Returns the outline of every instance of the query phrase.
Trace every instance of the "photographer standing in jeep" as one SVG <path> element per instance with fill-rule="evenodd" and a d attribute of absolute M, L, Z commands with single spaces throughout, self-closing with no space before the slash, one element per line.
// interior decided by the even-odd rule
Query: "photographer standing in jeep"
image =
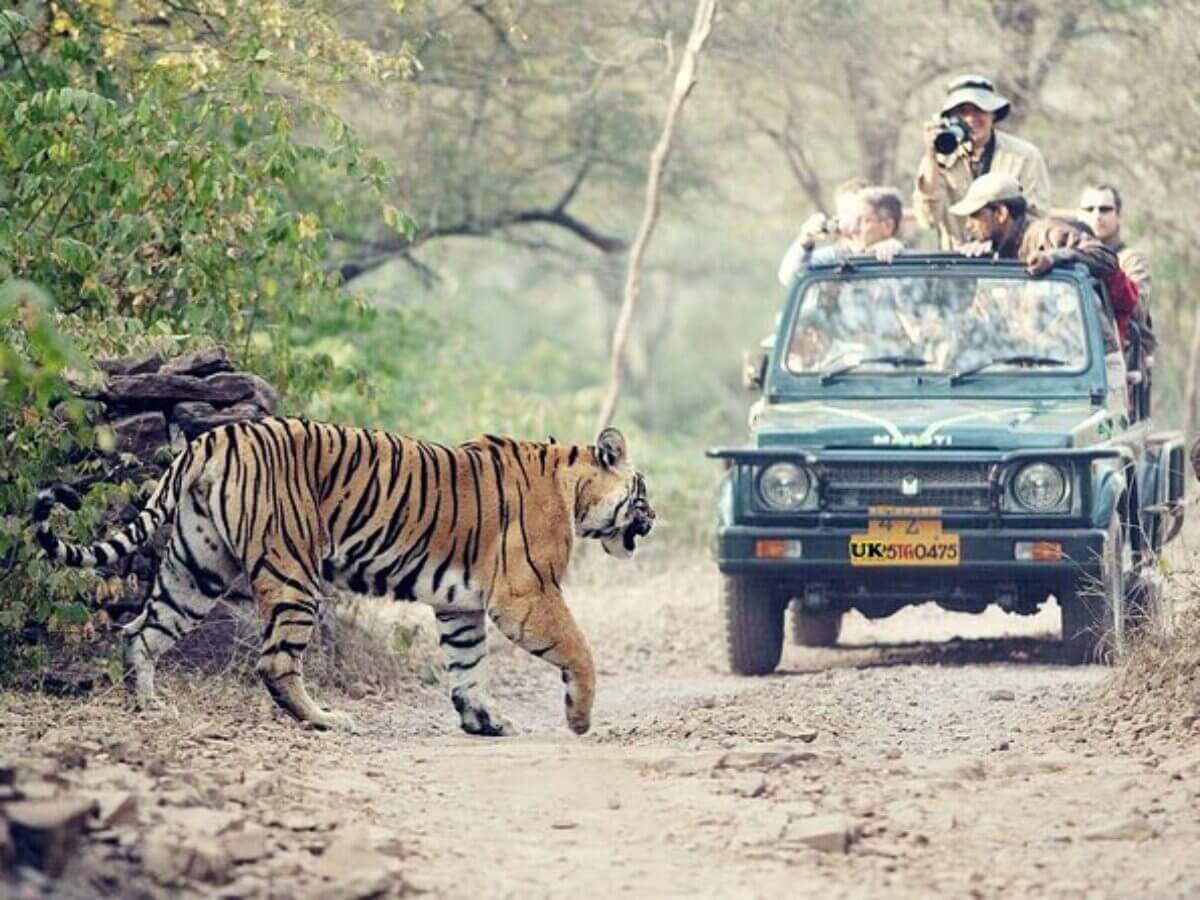
<path fill-rule="evenodd" d="M 1011 110 L 1010 101 L 997 93 L 991 80 L 978 75 L 963 75 L 951 81 L 939 116 L 925 125 L 925 151 L 917 173 L 913 202 L 918 223 L 938 231 L 940 248 L 950 250 L 968 239 L 965 217 L 953 214 L 951 207 L 965 197 L 971 184 L 977 177 L 992 172 L 1010 175 L 1020 183 L 1030 211 L 1036 215 L 1049 211 L 1050 182 L 1047 167 L 1041 152 L 1032 144 L 995 129 L 995 124 L 1006 118 Z"/>

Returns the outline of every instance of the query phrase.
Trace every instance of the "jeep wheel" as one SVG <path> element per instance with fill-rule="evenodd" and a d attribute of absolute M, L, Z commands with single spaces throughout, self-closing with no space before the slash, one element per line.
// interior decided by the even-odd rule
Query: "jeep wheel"
<path fill-rule="evenodd" d="M 730 667 L 734 673 L 744 675 L 761 675 L 773 672 L 781 659 L 784 633 L 784 616 L 786 600 L 781 600 L 768 581 L 742 576 L 723 576 L 721 597 L 726 627 L 726 646 Z"/>
<path fill-rule="evenodd" d="M 1113 661 L 1122 649 L 1125 636 L 1125 569 L 1126 556 L 1124 536 L 1118 511 L 1114 511 L 1107 533 L 1099 581 L 1091 580 L 1077 583 L 1073 596 L 1060 600 L 1063 642 L 1067 661 L 1072 664 Z"/>
<path fill-rule="evenodd" d="M 828 612 L 810 612 L 802 609 L 801 603 L 799 599 L 793 602 L 791 609 L 793 642 L 797 645 L 807 647 L 831 647 L 836 646 L 840 634 L 844 613 L 840 611 Z"/>

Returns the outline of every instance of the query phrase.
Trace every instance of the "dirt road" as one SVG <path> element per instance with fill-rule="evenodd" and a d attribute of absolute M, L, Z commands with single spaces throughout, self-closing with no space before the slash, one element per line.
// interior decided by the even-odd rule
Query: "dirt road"
<path fill-rule="evenodd" d="M 18 759 L 26 785 L 51 772 L 42 793 L 96 792 L 109 806 L 131 796 L 137 809 L 89 836 L 64 876 L 48 888 L 65 895 L 369 896 L 419 890 L 438 897 L 749 897 L 996 896 L 1179 897 L 1200 895 L 1200 751 L 1169 742 L 1149 722 L 1111 720 L 1098 713 L 1094 698 L 1108 672 L 1059 665 L 1054 609 L 1034 619 L 956 616 L 925 607 L 876 624 L 852 618 L 838 651 L 787 650 L 780 674 L 759 680 L 724 675 L 713 574 L 702 561 L 668 565 L 651 557 L 629 566 L 605 562 L 578 576 L 572 604 L 595 649 L 602 675 L 592 734 L 578 739 L 563 725 L 558 674 L 495 639 L 492 666 L 496 695 L 525 730 L 518 739 L 486 740 L 462 736 L 442 687 L 409 678 L 400 690 L 358 698 L 324 696 L 357 716 L 360 735 L 326 735 L 301 730 L 277 717 L 256 687 L 209 677 L 171 678 L 165 683 L 179 714 L 127 718 L 115 693 L 72 702 L 7 695 L 0 752 Z M 418 636 L 414 655 L 432 651 L 432 625 Z"/>

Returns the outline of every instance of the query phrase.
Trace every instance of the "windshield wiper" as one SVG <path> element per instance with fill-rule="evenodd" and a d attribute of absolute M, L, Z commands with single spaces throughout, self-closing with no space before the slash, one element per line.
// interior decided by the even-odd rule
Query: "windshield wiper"
<path fill-rule="evenodd" d="M 922 368 L 927 366 L 931 363 L 921 357 L 897 355 L 883 355 L 862 358 L 856 361 L 821 373 L 818 381 L 819 385 L 825 385 L 843 375 L 851 372 L 864 365 L 871 364 L 889 364 L 898 368 Z"/>
<path fill-rule="evenodd" d="M 1021 354 L 994 358 L 978 365 L 951 374 L 949 378 L 949 385 L 953 386 L 993 366 L 1002 365 L 1012 365 L 1025 367 L 1044 366 L 1058 367 L 1068 365 L 1068 362 L 1054 357 L 1026 354 Z"/>

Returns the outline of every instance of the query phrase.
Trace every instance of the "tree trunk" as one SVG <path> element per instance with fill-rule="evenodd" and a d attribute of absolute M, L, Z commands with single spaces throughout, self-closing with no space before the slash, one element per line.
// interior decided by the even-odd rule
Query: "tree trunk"
<path fill-rule="evenodd" d="M 651 154 L 642 222 L 630 251 L 622 306 L 614 330 L 611 348 L 609 388 L 599 415 L 596 429 L 597 433 L 610 424 L 620 395 L 624 374 L 623 355 L 640 289 L 640 270 L 646 247 L 657 220 L 662 179 L 670 149 L 679 112 L 695 84 L 697 59 L 711 31 L 717 0 L 698 0 L 692 28 L 680 62 L 661 135 Z"/>

